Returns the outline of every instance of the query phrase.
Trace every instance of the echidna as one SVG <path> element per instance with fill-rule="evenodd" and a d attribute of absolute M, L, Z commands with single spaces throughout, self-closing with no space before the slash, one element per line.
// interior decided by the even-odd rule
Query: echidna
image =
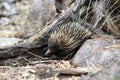
<path fill-rule="evenodd" d="M 80 46 L 82 42 L 86 40 L 86 39 L 90 37 L 91 33 L 90 31 L 82 26 L 78 25 L 80 24 L 74 23 L 67 23 L 69 24 L 65 24 L 61 26 L 57 29 L 53 31 L 50 35 L 49 39 L 48 40 L 48 49 L 46 53 L 45 54 L 46 56 L 50 55 L 54 55 L 59 58 L 63 58 L 64 56 L 64 58 L 68 56 L 69 55 L 70 55 L 74 52 L 75 52 L 76 49 Z"/>

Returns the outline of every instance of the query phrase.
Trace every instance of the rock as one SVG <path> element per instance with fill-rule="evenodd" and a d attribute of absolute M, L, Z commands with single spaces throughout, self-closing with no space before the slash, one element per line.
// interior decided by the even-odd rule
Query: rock
<path fill-rule="evenodd" d="M 3 48 L 7 46 L 11 46 L 17 43 L 19 42 L 17 41 L 21 41 L 21 39 L 13 38 L 0 38 L 0 48 Z"/>
<path fill-rule="evenodd" d="M 0 2 L 4 2 L 13 3 L 18 0 L 1 0 Z"/>
<path fill-rule="evenodd" d="M 104 66 L 108 66 L 109 65 L 115 61 L 116 61 L 120 58 L 119 54 L 120 56 L 120 41 L 114 40 L 116 39 L 106 38 L 97 38 L 95 39 L 91 39 L 86 41 L 83 45 L 78 51 L 75 55 L 72 61 L 73 64 L 77 66 L 89 66 L 88 63 L 91 63 L 95 65 L 100 65 L 104 67 Z"/>
<path fill-rule="evenodd" d="M 78 80 L 120 80 L 120 61 L 113 63 L 107 67 L 106 67 L 92 76 L 89 75 L 80 77 Z"/>
<path fill-rule="evenodd" d="M 0 10 L 1 8 L 0 13 L 0 15 L 5 16 L 9 16 L 17 14 L 16 10 L 14 10 L 16 9 L 12 6 L 13 5 L 7 2 L 2 2 L 1 5 Z"/>
<path fill-rule="evenodd" d="M 120 60 L 119 63 L 118 61 L 116 65 L 115 63 L 112 67 L 114 68 L 113 74 L 114 78 L 113 76 L 114 79 L 112 80 L 120 80 Z"/>
<path fill-rule="evenodd" d="M 19 1 L 17 0 L 7 0 L 8 3 L 14 3 L 15 1 Z"/>

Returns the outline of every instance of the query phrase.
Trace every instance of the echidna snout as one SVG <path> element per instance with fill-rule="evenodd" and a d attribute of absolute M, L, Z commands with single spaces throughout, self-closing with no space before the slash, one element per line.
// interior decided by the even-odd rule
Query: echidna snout
<path fill-rule="evenodd" d="M 50 56 L 52 55 L 52 51 L 49 49 L 45 52 L 44 56 L 47 56 L 45 57 Z"/>

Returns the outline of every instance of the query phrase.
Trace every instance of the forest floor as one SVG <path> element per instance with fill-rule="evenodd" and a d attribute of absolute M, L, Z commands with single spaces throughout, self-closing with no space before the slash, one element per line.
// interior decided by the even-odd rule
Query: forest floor
<path fill-rule="evenodd" d="M 89 64 L 93 66 L 92 67 L 88 65 L 85 67 L 78 67 L 78 70 L 71 62 L 71 60 L 52 60 L 41 57 L 43 56 L 36 55 L 33 53 L 28 51 L 24 53 L 24 54 L 6 59 L 4 59 L 0 60 L 0 80 L 93 80 L 89 78 L 93 76 L 92 73 L 95 73 L 101 70 L 102 70 L 103 67 L 99 65 L 97 65 L 97 66 L 91 63 Z M 16 42 L 23 39 L 21 36 L 24 32 L 25 26 L 27 20 L 29 15 L 30 15 L 29 11 L 30 5 L 28 1 L 29 0 L 23 0 L 20 2 L 16 2 L 9 5 L 6 7 L 10 7 L 11 5 L 11 10 L 6 11 L 4 8 L 2 12 L 2 8 L 0 6 L 0 13 L 2 16 L 0 15 L 0 48 L 7 45 L 12 45 Z M 120 44 L 118 43 L 117 47 L 115 46 L 118 49 L 120 49 Z M 96 46 L 93 45 L 93 43 L 91 43 L 92 45 L 93 50 Z M 105 50 L 109 52 L 112 49 L 107 49 Z M 111 59 L 111 55 L 108 55 L 108 59 L 110 57 Z M 87 75 L 86 74 L 90 76 L 85 78 L 84 77 Z M 8 38 L 8 42 L 4 41 Z M 91 58 L 94 58 L 94 55 L 92 55 Z M 106 70 L 110 71 L 109 70 L 108 67 Z M 109 39 L 108 41 L 112 41 L 112 40 Z M 101 38 L 100 36 L 96 36 L 96 37 L 100 37 Z M 2 4 L 4 3 L 0 3 L 0 5 Z M 98 80 L 102 80 L 101 78 Z M 112 69 L 112 67 L 109 68 Z M 82 79 L 83 77 L 85 79 Z M 103 57 L 104 59 L 104 54 Z M 113 61 L 112 59 L 111 62 Z M 101 74 L 100 77 L 102 76 Z M 114 79 L 117 80 L 119 79 Z M 5 2 L 4 4 L 6 4 Z M 15 42 L 14 40 L 15 38 Z M 114 48 L 114 44 L 113 45 Z M 113 41 L 114 42 L 114 39 Z M 106 63 L 107 65 L 107 62 Z"/>

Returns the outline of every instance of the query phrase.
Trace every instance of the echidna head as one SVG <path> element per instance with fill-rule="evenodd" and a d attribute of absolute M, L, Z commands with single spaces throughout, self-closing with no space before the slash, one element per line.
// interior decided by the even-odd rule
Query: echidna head
<path fill-rule="evenodd" d="M 48 49 L 45 54 L 45 56 L 50 56 L 54 54 L 54 55 L 59 56 L 64 56 L 65 50 L 65 49 L 58 47 L 60 46 L 55 44 L 49 43 L 51 45 L 48 45 Z"/>

